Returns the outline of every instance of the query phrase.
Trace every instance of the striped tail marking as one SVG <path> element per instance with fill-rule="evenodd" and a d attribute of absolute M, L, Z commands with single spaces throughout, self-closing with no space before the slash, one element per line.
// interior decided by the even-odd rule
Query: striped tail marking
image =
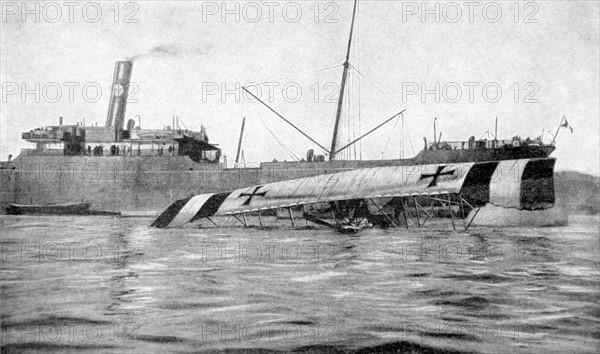
<path fill-rule="evenodd" d="M 160 228 L 174 227 L 178 227 L 190 222 L 214 215 L 227 197 L 232 193 L 227 192 L 226 193 L 206 194 L 199 195 L 189 198 L 178 200 L 166 209 L 150 226 Z"/>

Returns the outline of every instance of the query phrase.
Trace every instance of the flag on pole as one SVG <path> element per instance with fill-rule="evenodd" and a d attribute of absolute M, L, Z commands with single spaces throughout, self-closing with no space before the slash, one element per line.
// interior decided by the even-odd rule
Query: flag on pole
<path fill-rule="evenodd" d="M 567 117 L 563 117 L 564 123 L 560 126 L 563 127 L 570 129 L 571 133 L 573 133 L 573 129 L 569 124 L 566 118 Z"/>

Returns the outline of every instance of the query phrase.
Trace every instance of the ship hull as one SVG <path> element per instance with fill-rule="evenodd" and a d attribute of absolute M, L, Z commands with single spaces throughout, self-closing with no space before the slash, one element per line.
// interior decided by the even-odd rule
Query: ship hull
<path fill-rule="evenodd" d="M 272 162 L 250 165 L 246 168 L 227 169 L 222 164 L 196 163 L 186 156 L 49 156 L 21 155 L 9 163 L 4 163 L 0 173 L 2 183 L 0 189 L 0 209 L 3 213 L 8 204 L 66 204 L 90 201 L 94 210 L 104 212 L 113 212 L 128 215 L 157 215 L 175 200 L 199 194 L 227 191 L 260 184 L 368 167 L 392 165 L 415 165 L 415 173 L 419 172 L 420 164 L 444 164 L 475 161 L 488 161 L 549 156 L 554 147 L 543 147 L 538 152 L 514 150 L 502 154 L 495 150 L 481 150 L 422 151 L 415 157 L 410 159 L 388 160 L 312 162 Z"/>
<path fill-rule="evenodd" d="M 4 210 L 9 204 L 61 204 L 79 202 L 86 200 L 91 201 L 93 210 L 119 212 L 125 215 L 156 215 L 166 208 L 174 200 L 197 194 L 231 190 L 254 185 L 369 166 L 379 166 L 391 163 L 387 161 L 337 161 L 333 163 L 265 163 L 248 168 L 228 169 L 219 164 L 199 164 L 186 157 L 131 157 L 119 156 L 99 157 L 77 156 L 20 156 L 11 163 L 11 168 L 0 169 L 2 184 L 0 195 L 1 206 Z M 402 163 L 398 160 L 392 163 Z"/>

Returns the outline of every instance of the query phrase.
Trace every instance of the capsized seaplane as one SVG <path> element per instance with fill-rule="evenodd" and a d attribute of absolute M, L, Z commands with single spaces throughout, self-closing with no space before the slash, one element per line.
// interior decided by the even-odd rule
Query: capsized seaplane
<path fill-rule="evenodd" d="M 550 208 L 555 204 L 553 176 L 555 158 L 538 158 L 487 162 L 477 162 L 442 165 L 390 166 L 359 169 L 276 182 L 244 188 L 228 192 L 202 194 L 175 201 L 152 223 L 152 227 L 163 228 L 177 227 L 202 219 L 214 222 L 210 217 L 233 216 L 244 226 L 248 226 L 245 216 L 250 213 L 258 214 L 260 226 L 262 226 L 261 212 L 275 209 L 288 208 L 293 223 L 292 208 L 314 205 L 328 205 L 332 216 L 328 219 L 304 211 L 304 218 L 308 221 L 327 226 L 342 232 L 355 232 L 365 227 L 380 226 L 384 227 L 405 225 L 408 229 L 409 216 L 415 219 L 417 227 L 422 227 L 427 219 L 433 217 L 424 205 L 428 201 L 447 208 L 455 229 L 454 217 L 461 212 L 466 231 L 482 206 L 487 204 L 523 210 L 538 210 Z M 470 219 L 465 212 L 475 210 Z"/>

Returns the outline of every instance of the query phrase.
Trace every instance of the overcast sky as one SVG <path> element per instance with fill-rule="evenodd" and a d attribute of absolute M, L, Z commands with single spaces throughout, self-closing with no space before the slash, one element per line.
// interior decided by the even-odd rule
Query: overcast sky
<path fill-rule="evenodd" d="M 159 128 L 170 125 L 174 114 L 189 128 L 206 126 L 212 143 L 219 144 L 232 166 L 242 117 L 247 117 L 243 151 L 247 162 L 293 159 L 274 137 L 300 158 L 311 148 L 320 149 L 284 123 L 263 106 L 235 93 L 237 85 L 263 81 L 261 98 L 327 148 L 329 148 L 352 11 L 352 1 L 244 2 L 139 1 L 119 3 L 118 12 L 113 0 L 96 5 L 79 2 L 70 8 L 63 3 L 28 2 L 30 13 L 24 15 L 20 2 L 2 2 L 1 57 L 2 102 L 0 158 L 4 160 L 31 145 L 20 140 L 21 132 L 58 122 L 58 116 L 64 116 L 66 125 L 83 120 L 103 126 L 108 108 L 108 95 L 115 61 L 134 58 L 133 79 L 136 89 L 127 108 L 127 119 L 140 114 L 143 128 Z M 466 140 L 473 134 L 477 139 L 493 131 L 496 116 L 499 120 L 499 138 L 538 136 L 544 131 L 544 141 L 550 142 L 564 114 L 575 133 L 562 128 L 557 139 L 557 169 L 599 174 L 600 71 L 599 66 L 599 3 L 595 1 L 574 1 L 498 2 L 465 3 L 429 2 L 426 9 L 420 8 L 422 2 L 360 1 L 351 59 L 351 92 L 343 126 L 349 138 L 356 137 L 404 108 L 405 154 L 407 158 L 422 149 L 424 136 L 433 139 L 432 121 L 438 116 L 438 131 L 443 133 L 442 140 Z M 363 159 L 400 157 L 403 123 L 393 121 L 383 129 L 365 139 L 361 146 Z M 35 93 L 38 82 L 40 95 L 22 93 L 23 87 Z M 437 84 L 440 92 L 423 95 L 422 88 L 434 93 Z M 273 88 L 276 97 L 269 98 L 269 87 Z M 96 87 L 102 88 L 102 95 L 96 98 Z M 423 10 L 433 10 L 423 18 Z"/>

